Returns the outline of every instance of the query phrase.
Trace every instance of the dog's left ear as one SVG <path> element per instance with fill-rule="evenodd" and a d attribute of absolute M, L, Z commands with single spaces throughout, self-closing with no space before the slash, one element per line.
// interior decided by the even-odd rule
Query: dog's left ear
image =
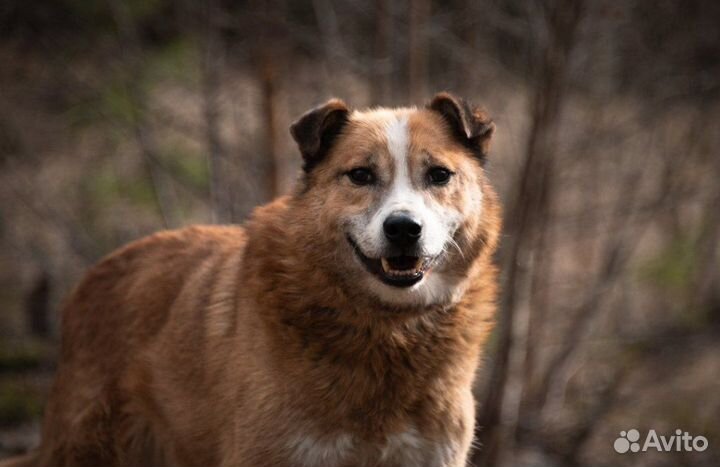
<path fill-rule="evenodd" d="M 349 109 L 341 99 L 331 99 L 326 103 L 307 112 L 291 125 L 290 131 L 300 150 L 304 161 L 303 170 L 307 173 L 322 160 L 329 150 L 334 140 L 348 120 Z"/>
<path fill-rule="evenodd" d="M 479 109 L 470 107 L 465 101 L 446 92 L 437 94 L 427 106 L 431 110 L 437 112 L 443 116 L 455 134 L 455 137 L 483 161 L 488 156 L 490 141 L 495 129 L 495 125 L 486 113 Z"/>

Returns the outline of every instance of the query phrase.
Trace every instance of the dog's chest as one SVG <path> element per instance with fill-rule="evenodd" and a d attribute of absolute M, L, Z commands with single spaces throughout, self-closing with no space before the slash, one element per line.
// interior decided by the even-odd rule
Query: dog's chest
<path fill-rule="evenodd" d="M 440 467 L 452 465 L 458 454 L 458 444 L 448 440 L 441 442 L 425 438 L 413 426 L 407 430 L 389 435 L 384 441 L 368 442 L 347 433 L 343 433 L 322 437 L 306 435 L 298 436 L 289 443 L 292 461 L 298 465 L 310 467 L 341 466 L 366 467 L 379 466 L 418 467 Z"/>

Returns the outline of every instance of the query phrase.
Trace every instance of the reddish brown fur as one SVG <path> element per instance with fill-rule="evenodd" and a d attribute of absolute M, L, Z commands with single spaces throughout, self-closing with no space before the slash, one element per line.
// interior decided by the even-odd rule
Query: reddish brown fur
<path fill-rule="evenodd" d="M 33 462 L 40 466 L 216 465 L 266 467 L 294 466 L 289 441 L 307 433 L 315 439 L 331 439 L 342 432 L 353 436 L 357 461 L 346 465 L 400 465 L 391 460 L 384 464 L 376 452 L 389 436 L 414 427 L 429 441 L 459 440 L 466 450 L 473 424 L 472 399 L 468 399 L 480 351 L 492 327 L 497 273 L 491 260 L 500 227 L 499 206 L 479 164 L 453 137 L 440 115 L 423 109 L 411 119 L 412 141 L 457 170 L 466 183 L 481 183 L 483 195 L 482 217 L 469 216 L 462 227 L 461 246 L 467 259 L 455 258 L 453 267 L 468 278 L 468 286 L 459 303 L 420 310 L 393 308 L 354 286 L 355 280 L 331 269 L 342 234 L 334 229 L 337 210 L 363 208 L 363 196 L 338 190 L 332 180 L 364 152 L 353 149 L 369 145 L 368 133 L 347 128 L 326 162 L 312 171 L 297 192 L 258 209 L 245 227 L 195 227 L 157 234 L 125 246 L 93 267 L 68 299 L 63 310 L 61 363 L 47 410 L 41 446 Z M 444 194 L 441 202 L 462 205 L 463 189 Z"/>

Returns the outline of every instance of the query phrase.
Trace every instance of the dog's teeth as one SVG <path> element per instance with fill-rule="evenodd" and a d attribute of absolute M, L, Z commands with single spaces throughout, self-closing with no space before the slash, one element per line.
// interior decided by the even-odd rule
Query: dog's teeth
<path fill-rule="evenodd" d="M 381 257 L 381 264 L 383 271 L 387 274 L 391 276 L 411 276 L 419 274 L 422 269 L 423 260 L 419 257 L 418 259 L 413 267 L 408 269 L 399 270 L 392 267 L 387 259 Z"/>

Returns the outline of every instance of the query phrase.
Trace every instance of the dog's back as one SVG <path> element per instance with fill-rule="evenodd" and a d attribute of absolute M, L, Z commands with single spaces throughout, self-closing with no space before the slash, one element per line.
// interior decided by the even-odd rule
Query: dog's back
<path fill-rule="evenodd" d="M 119 456 L 131 459 L 145 459 L 158 466 L 175 454 L 160 450 L 155 429 L 148 422 L 148 416 L 155 417 L 154 423 L 163 422 L 154 393 L 161 381 L 153 381 L 149 370 L 150 360 L 161 357 L 153 349 L 160 347 L 155 340 L 163 328 L 183 335 L 171 346 L 177 366 L 166 366 L 168 371 L 175 371 L 178 384 L 187 384 L 182 375 L 201 371 L 204 333 L 211 324 L 204 313 L 208 301 L 224 299 L 212 296 L 217 276 L 227 281 L 237 277 L 245 241 L 243 229 L 230 227 L 194 227 L 182 230 L 159 233 L 131 244 L 107 257 L 91 269 L 65 303 L 62 315 L 62 347 L 59 370 L 46 413 L 42 445 L 39 454 L 40 466 L 78 465 L 79 458 L 86 465 L 117 465 Z M 183 427 L 176 423 L 170 429 L 177 430 Z M 209 453 L 207 458 L 198 461 L 213 460 Z"/>

